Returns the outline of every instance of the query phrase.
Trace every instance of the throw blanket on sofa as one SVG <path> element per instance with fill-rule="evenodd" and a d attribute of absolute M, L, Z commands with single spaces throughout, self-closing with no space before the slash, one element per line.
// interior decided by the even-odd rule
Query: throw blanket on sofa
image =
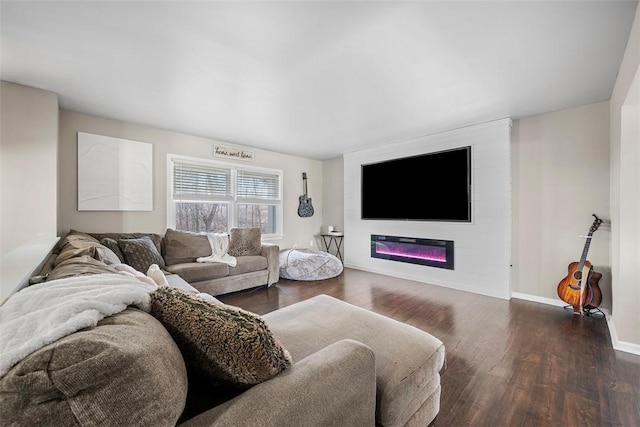
<path fill-rule="evenodd" d="M 212 255 L 205 257 L 201 257 L 197 258 L 197 262 L 203 263 L 206 262 L 219 262 L 227 264 L 232 267 L 236 266 L 237 262 L 236 258 L 227 253 L 229 246 L 229 236 L 225 233 L 207 233 L 207 237 L 209 241 L 212 251 Z"/>
<path fill-rule="evenodd" d="M 130 304 L 148 312 L 150 308 L 150 295 L 157 287 L 128 276 L 112 273 L 93 275 L 85 275 L 55 280 L 27 287 L 10 297 L 0 308 L 0 378 L 4 376 L 13 366 L 30 354 L 44 346 L 84 328 L 95 326 L 102 318 L 124 311 Z"/>

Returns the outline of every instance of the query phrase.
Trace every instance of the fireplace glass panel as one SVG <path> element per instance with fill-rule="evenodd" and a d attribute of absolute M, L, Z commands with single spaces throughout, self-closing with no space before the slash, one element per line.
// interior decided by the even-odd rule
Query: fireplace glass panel
<path fill-rule="evenodd" d="M 371 235 L 371 256 L 377 258 L 448 269 L 454 269 L 454 242 L 447 240 L 425 239 L 419 238 L 377 235 Z"/>

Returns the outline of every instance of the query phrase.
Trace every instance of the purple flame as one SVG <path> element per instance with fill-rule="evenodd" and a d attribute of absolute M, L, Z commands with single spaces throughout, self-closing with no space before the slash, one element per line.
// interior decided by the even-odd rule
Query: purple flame
<path fill-rule="evenodd" d="M 386 242 L 384 243 L 376 242 L 376 253 L 380 254 L 425 260 L 439 262 L 446 262 L 446 248 L 433 246 L 402 243 Z"/>

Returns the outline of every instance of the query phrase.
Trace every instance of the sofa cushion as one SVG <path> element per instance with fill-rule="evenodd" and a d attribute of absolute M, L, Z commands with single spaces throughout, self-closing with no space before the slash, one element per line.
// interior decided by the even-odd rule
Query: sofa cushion
<path fill-rule="evenodd" d="M 218 302 L 210 302 L 191 293 L 170 287 L 160 287 L 151 296 L 151 314 L 160 320 L 172 336 L 182 352 L 187 368 L 191 375 L 203 376 L 215 384 L 246 388 L 262 382 L 276 375 L 291 366 L 291 358 L 289 354 L 273 336 L 265 322 L 256 314 Z"/>
<path fill-rule="evenodd" d="M 199 293 L 198 289 L 192 286 L 187 282 L 180 276 L 176 274 L 169 274 L 171 273 L 165 275 L 165 279 L 168 285 L 172 287 L 177 288 L 193 293 Z"/>
<path fill-rule="evenodd" d="M 187 263 L 171 265 L 165 267 L 168 272 L 178 275 L 188 282 L 191 283 L 202 281 L 215 279 L 228 276 L 229 274 L 229 266 L 222 263 L 201 263 L 193 262 L 191 263 Z"/>
<path fill-rule="evenodd" d="M 209 256 L 212 254 L 211 246 L 207 237 L 205 234 L 200 234 L 184 231 L 178 231 L 171 229 L 167 229 L 163 241 L 163 252 L 166 265 L 170 265 L 183 263 L 196 262 L 197 258 Z"/>
<path fill-rule="evenodd" d="M 236 258 L 237 262 L 236 267 L 229 267 L 229 275 L 236 275 L 255 271 L 266 270 L 268 266 L 266 257 L 262 256 L 243 256 Z"/>
<path fill-rule="evenodd" d="M 119 273 L 115 268 L 95 259 L 88 255 L 82 255 L 82 256 L 71 258 L 57 264 L 46 276 L 46 280 L 49 281 L 83 275 L 90 275 L 106 273 Z"/>
<path fill-rule="evenodd" d="M 98 240 L 87 234 L 73 230 L 71 230 L 66 236 L 62 238 L 57 247 L 59 253 L 54 262 L 54 266 L 69 259 L 86 255 L 103 262 L 107 264 L 116 264 L 121 262 L 116 254 L 107 247 L 101 244 Z"/>
<path fill-rule="evenodd" d="M 152 264 L 156 264 L 161 269 L 165 268 L 164 260 L 151 238 L 147 236 L 143 236 L 138 238 L 120 239 L 118 243 L 124 255 L 126 263 L 142 273 L 146 273 L 149 268 Z"/>
<path fill-rule="evenodd" d="M 80 425 L 86 426 L 109 425 L 175 425 L 185 406 L 187 391 L 187 379 L 185 366 L 179 350 L 171 337 L 158 321 L 147 313 L 130 307 L 123 312 L 102 319 L 96 327 L 78 331 L 42 348 L 28 356 L 12 368 L 0 381 L 0 415 L 3 425 Z"/>
<path fill-rule="evenodd" d="M 236 257 L 254 255 L 260 255 L 262 250 L 261 243 L 261 228 L 233 228 L 230 230 L 229 247 L 228 251 L 229 255 Z"/>

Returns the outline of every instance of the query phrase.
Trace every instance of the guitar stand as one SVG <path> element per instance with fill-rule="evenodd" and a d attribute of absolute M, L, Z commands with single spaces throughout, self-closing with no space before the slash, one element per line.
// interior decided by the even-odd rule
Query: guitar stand
<path fill-rule="evenodd" d="M 603 311 L 596 307 L 597 308 L 588 309 L 584 309 L 583 312 L 583 316 L 591 317 L 595 319 L 601 319 L 605 318 L 605 314 Z M 566 310 L 570 310 L 573 314 L 573 306 L 571 305 L 567 305 L 563 307 Z"/>

